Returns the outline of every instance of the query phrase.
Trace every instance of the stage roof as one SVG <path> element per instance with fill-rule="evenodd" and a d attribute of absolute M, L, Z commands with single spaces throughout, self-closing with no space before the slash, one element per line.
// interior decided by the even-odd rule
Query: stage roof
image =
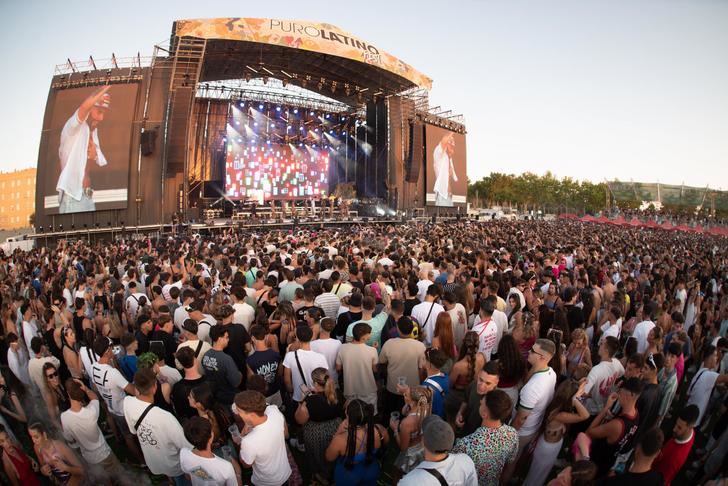
<path fill-rule="evenodd" d="M 331 24 L 292 20 L 257 18 L 178 19 L 173 26 L 173 47 L 176 38 L 189 37 L 207 40 L 200 82 L 250 77 L 257 78 L 268 76 L 286 81 L 346 102 L 351 102 L 357 96 L 357 87 L 369 97 L 379 91 L 386 95 L 402 92 L 414 88 L 431 89 L 432 80 L 409 65 L 375 46 Z"/>

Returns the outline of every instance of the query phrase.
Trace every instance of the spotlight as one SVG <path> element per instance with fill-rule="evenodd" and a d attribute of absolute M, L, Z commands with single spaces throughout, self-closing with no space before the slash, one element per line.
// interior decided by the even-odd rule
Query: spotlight
<path fill-rule="evenodd" d="M 276 111 L 279 112 L 281 111 L 281 107 L 279 105 L 277 108 L 276 106 Z"/>
<path fill-rule="evenodd" d="M 298 114 L 298 110 L 297 108 L 293 110 L 294 115 L 295 114 Z"/>
<path fill-rule="evenodd" d="M 315 114 L 312 110 L 310 113 L 310 116 L 314 116 Z"/>
<path fill-rule="evenodd" d="M 49 231 L 53 232 L 53 227 L 54 229 L 53 225 L 50 225 L 49 227 Z"/>
<path fill-rule="evenodd" d="M 42 233 L 43 233 L 44 229 L 43 230 L 43 226 L 40 226 L 39 228 L 39 232 Z"/>
<path fill-rule="evenodd" d="M 263 110 L 264 106 L 263 104 L 259 104 L 259 110 Z"/>
<path fill-rule="evenodd" d="M 245 103 L 242 101 L 240 101 L 240 106 L 243 107 L 245 106 Z"/>
<path fill-rule="evenodd" d="M 63 231 L 63 224 L 60 224 L 59 226 L 59 230 L 62 231 Z"/>

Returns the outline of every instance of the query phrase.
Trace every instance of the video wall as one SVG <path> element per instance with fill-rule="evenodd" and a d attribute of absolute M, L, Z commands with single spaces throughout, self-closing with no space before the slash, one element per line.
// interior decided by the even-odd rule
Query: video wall
<path fill-rule="evenodd" d="M 307 146 L 295 146 L 291 144 L 277 144 L 243 145 L 228 141 L 227 145 L 225 193 L 230 199 L 254 199 L 260 203 L 270 199 L 300 199 L 328 195 L 329 149 Z"/>
<path fill-rule="evenodd" d="M 127 208 L 133 118 L 139 84 L 132 83 L 120 85 L 112 85 L 66 89 L 52 92 L 49 99 L 39 153 L 38 168 L 38 185 L 43 197 L 43 208 L 47 214 L 62 214 L 88 212 L 99 210 Z"/>
<path fill-rule="evenodd" d="M 465 135 L 432 125 L 427 124 L 426 129 L 426 201 L 427 205 L 446 207 L 452 207 L 458 204 L 465 204 L 467 192 L 466 155 Z"/>

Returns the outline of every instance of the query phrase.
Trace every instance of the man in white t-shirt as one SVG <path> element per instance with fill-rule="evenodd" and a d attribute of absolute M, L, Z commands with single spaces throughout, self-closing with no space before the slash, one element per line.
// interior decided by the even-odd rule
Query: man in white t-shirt
<path fill-rule="evenodd" d="M 718 361 L 718 352 L 715 346 L 711 345 L 704 346 L 704 358 L 702 366 L 697 372 L 693 378 L 688 388 L 688 396 L 687 405 L 695 405 L 699 408 L 700 412 L 696 425 L 700 425 L 707 410 L 710 397 L 715 386 L 724 383 L 728 383 L 728 374 L 720 374 L 715 371 Z"/>
<path fill-rule="evenodd" d="M 110 339 L 104 336 L 98 336 L 93 343 L 93 350 L 99 360 L 91 365 L 91 375 L 90 379 L 107 406 L 107 410 L 125 439 L 125 443 L 133 453 L 137 453 L 139 449 L 130 431 L 124 418 L 124 399 L 127 394 L 133 396 L 136 392 L 134 385 L 128 382 L 120 371 L 109 364 L 113 356 Z"/>
<path fill-rule="evenodd" d="M 245 467 L 253 467 L 251 482 L 257 486 L 279 486 L 287 482 L 292 472 L 288 459 L 286 450 L 285 437 L 287 433 L 287 426 L 284 417 L 276 406 L 267 406 L 264 395 L 256 391 L 248 390 L 236 394 L 234 410 L 245 424 L 240 445 L 240 459 Z"/>
<path fill-rule="evenodd" d="M 189 476 L 193 486 L 208 486 L 212 484 L 219 486 L 237 486 L 237 476 L 239 475 L 228 458 L 223 459 L 215 455 L 212 451 L 213 436 L 211 423 L 208 419 L 198 416 L 194 416 L 186 421 L 184 427 L 185 438 L 195 447 L 191 449 L 185 448 L 180 449 L 180 464 L 183 472 Z"/>
<path fill-rule="evenodd" d="M 607 337 L 611 336 L 619 340 L 621 333 L 621 325 L 622 321 L 621 317 L 622 313 L 620 308 L 614 305 L 609 311 L 607 320 L 601 327 L 602 334 L 599 340 L 600 345 Z M 590 326 L 590 331 L 594 328 Z"/>
<path fill-rule="evenodd" d="M 464 337 L 468 330 L 467 313 L 463 305 L 456 301 L 455 295 L 451 292 L 446 292 L 442 299 L 442 303 L 445 310 L 451 317 L 453 332 L 454 343 L 459 350 L 461 347 Z"/>
<path fill-rule="evenodd" d="M 143 307 L 148 304 L 148 297 L 143 293 L 138 291 L 136 282 L 132 281 L 128 283 L 129 295 L 126 299 L 125 303 L 125 307 L 128 317 L 132 322 L 135 321 L 141 307 Z"/>
<path fill-rule="evenodd" d="M 427 271 L 422 271 L 421 274 L 422 278 L 417 282 L 418 292 L 417 296 L 420 302 L 424 302 L 429 288 L 434 282 L 434 272 L 431 270 Z"/>
<path fill-rule="evenodd" d="M 652 306 L 648 303 L 643 306 L 643 314 L 644 320 L 636 325 L 632 336 L 637 339 L 637 353 L 644 353 L 647 349 L 649 345 L 647 340 L 649 332 L 655 327 L 655 323 L 650 320 L 652 310 Z"/>
<path fill-rule="evenodd" d="M 486 361 L 490 361 L 492 351 L 496 344 L 498 329 L 496 323 L 493 321 L 492 316 L 494 309 L 494 304 L 492 300 L 486 299 L 481 301 L 479 315 L 481 321 L 473 326 L 472 331 L 477 333 L 479 340 L 479 351 L 485 356 Z"/>
<path fill-rule="evenodd" d="M 184 474 L 180 462 L 180 450 L 184 448 L 192 449 L 192 445 L 186 439 L 182 428 L 175 416 L 159 407 L 154 405 L 154 398 L 158 385 L 153 369 L 146 368 L 138 370 L 134 379 L 134 385 L 139 393 L 138 397 L 130 396 L 126 397 L 123 402 L 124 415 L 126 423 L 131 433 L 138 437 L 145 463 L 152 474 L 168 476 L 175 484 L 184 484 Z"/>
<path fill-rule="evenodd" d="M 588 397 L 585 402 L 585 406 L 591 415 L 597 415 L 602 409 L 613 389 L 615 382 L 624 375 L 625 371 L 620 361 L 614 357 L 619 347 L 619 342 L 615 337 L 611 336 L 605 338 L 599 347 L 599 356 L 601 361 L 591 369 L 587 377 L 587 381 L 583 391 L 583 395 Z"/>
<path fill-rule="evenodd" d="M 336 370 L 336 360 L 342 343 L 337 339 L 331 338 L 330 334 L 333 330 L 336 324 L 336 320 L 330 317 L 326 317 L 320 320 L 320 330 L 318 339 L 311 341 L 311 350 L 324 356 L 329 366 L 328 368 L 330 376 L 334 383 L 338 383 L 338 374 Z"/>
<path fill-rule="evenodd" d="M 426 346 L 431 346 L 437 317 L 440 313 L 445 311 L 442 305 L 437 302 L 440 292 L 439 287 L 434 284 L 430 284 L 426 291 L 426 295 L 423 302 L 414 306 L 412 310 L 411 315 L 417 322 L 424 333 L 424 338 Z"/>
<path fill-rule="evenodd" d="M 46 363 L 52 363 L 57 370 L 60 365 L 59 359 L 49 354 L 46 349 L 42 339 L 36 336 L 32 338 L 30 348 L 32 355 L 28 363 L 28 371 L 31 381 L 35 386 L 33 389 L 39 394 L 44 396 L 47 388 L 43 368 Z"/>
<path fill-rule="evenodd" d="M 516 415 L 511 424 L 518 432 L 519 438 L 519 457 L 526 447 L 537 434 L 543 420 L 545 411 L 552 399 L 555 391 L 556 381 L 556 374 L 548 364 L 555 353 L 555 345 L 552 340 L 538 338 L 528 353 L 528 361 L 531 365 L 531 377 L 519 393 L 519 399 L 516 408 Z"/>
<path fill-rule="evenodd" d="M 293 400 L 297 402 L 302 401 L 304 397 L 300 386 L 304 384 L 308 387 L 312 387 L 312 381 L 311 374 L 316 368 L 321 367 L 328 369 L 328 363 L 325 356 L 311 350 L 311 341 L 313 333 L 310 327 L 306 326 L 299 326 L 296 330 L 296 334 L 300 347 L 298 350 L 287 353 L 283 361 L 284 371 L 284 381 L 289 393 L 292 393 Z"/>
<path fill-rule="evenodd" d="M 234 311 L 233 319 L 233 323 L 243 325 L 248 332 L 250 331 L 250 327 L 255 318 L 255 309 L 249 304 L 245 300 L 248 295 L 243 287 L 238 286 L 232 289 L 232 293 L 231 294 L 233 302 L 232 307 Z"/>
<path fill-rule="evenodd" d="M 105 167 L 108 163 L 99 145 L 98 128 L 110 107 L 111 97 L 109 93 L 110 86 L 105 86 L 98 89 L 82 102 L 78 108 L 65 123 L 60 135 L 59 154 L 61 170 L 56 186 L 60 214 L 92 211 L 96 210 L 91 184 L 90 171 L 94 164 L 100 167 Z"/>
<path fill-rule="evenodd" d="M 123 484 L 132 484 L 133 482 L 130 478 L 126 478 L 126 472 L 107 443 L 98 425 L 100 407 L 97 395 L 86 387 L 80 380 L 73 380 L 69 379 L 66 383 L 66 388 L 70 401 L 70 408 L 61 414 L 60 419 L 64 438 L 68 443 L 78 447 L 84 460 L 89 466 L 89 478 L 95 483 L 101 483 L 110 478 L 114 478 Z M 88 401 L 88 405 L 83 406 L 84 400 Z"/>
<path fill-rule="evenodd" d="M 181 304 L 174 310 L 173 319 L 175 327 L 182 332 L 182 328 L 185 320 L 189 319 L 189 313 L 187 309 L 192 303 L 195 299 L 195 293 L 193 289 L 186 289 L 182 291 L 181 298 Z"/>

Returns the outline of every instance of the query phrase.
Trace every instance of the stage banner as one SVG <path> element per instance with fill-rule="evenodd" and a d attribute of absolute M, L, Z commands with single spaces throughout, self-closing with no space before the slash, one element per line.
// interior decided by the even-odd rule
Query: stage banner
<path fill-rule="evenodd" d="M 282 46 L 336 56 L 377 66 L 402 77 L 422 88 L 431 89 L 432 80 L 406 63 L 380 49 L 374 45 L 361 40 L 331 24 L 291 20 L 260 18 L 215 18 L 211 19 L 192 19 L 175 21 L 177 37 L 185 36 L 206 39 L 235 40 Z"/>
<path fill-rule="evenodd" d="M 426 125 L 426 201 L 427 205 L 447 207 L 452 207 L 458 204 L 465 204 L 467 195 L 466 150 L 465 135 L 432 125 Z"/>
<path fill-rule="evenodd" d="M 43 208 L 47 214 L 64 214 L 113 209 L 122 209 L 127 207 L 133 119 L 138 87 L 137 83 L 77 88 L 51 91 L 40 145 L 38 165 L 37 191 L 41 191 Z"/>

